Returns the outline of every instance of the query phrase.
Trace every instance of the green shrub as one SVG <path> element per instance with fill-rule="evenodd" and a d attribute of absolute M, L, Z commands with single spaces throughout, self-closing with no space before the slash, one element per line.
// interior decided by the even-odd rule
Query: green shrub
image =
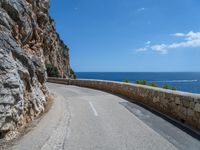
<path fill-rule="evenodd" d="M 157 87 L 158 87 L 157 83 L 153 82 L 152 83 L 148 83 L 148 86 Z"/>
<path fill-rule="evenodd" d="M 175 91 L 178 89 L 176 87 L 172 87 L 172 90 Z"/>
<path fill-rule="evenodd" d="M 136 84 L 147 85 L 147 81 L 145 80 L 138 80 L 137 79 Z"/>
<path fill-rule="evenodd" d="M 149 83 L 145 80 L 136 80 L 135 83 L 138 84 L 142 85 L 146 85 L 154 87 L 158 87 L 157 83 L 155 82 L 149 82 Z M 166 84 L 161 87 L 164 89 L 169 89 L 169 86 Z M 176 87 L 172 87 L 171 90 L 175 91 L 178 89 Z M 127 82 L 128 84 L 128 80 L 124 80 L 123 82 Z"/>
<path fill-rule="evenodd" d="M 71 77 L 72 78 L 76 79 L 77 78 L 75 73 L 70 67 L 70 71 Z"/>
<path fill-rule="evenodd" d="M 163 84 L 163 89 L 169 89 L 169 87 L 166 83 L 164 86 Z"/>
<path fill-rule="evenodd" d="M 46 67 L 48 77 L 60 77 L 59 72 L 57 68 L 58 67 L 56 67 L 51 64 L 47 64 Z"/>
<path fill-rule="evenodd" d="M 130 82 L 127 80 L 123 80 L 123 82 L 128 83 Z"/>
<path fill-rule="evenodd" d="M 138 80 L 135 81 L 136 84 L 140 84 L 140 81 Z"/>

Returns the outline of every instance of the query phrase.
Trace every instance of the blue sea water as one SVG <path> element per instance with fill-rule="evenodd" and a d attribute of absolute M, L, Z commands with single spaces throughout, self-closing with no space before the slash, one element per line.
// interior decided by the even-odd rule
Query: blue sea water
<path fill-rule="evenodd" d="M 129 82 L 135 83 L 136 80 L 146 80 L 149 82 L 155 82 L 161 87 L 166 84 L 167 84 L 171 87 L 175 86 L 176 87 L 178 91 L 182 91 L 194 93 L 199 93 L 200 95 L 200 72 L 166 72 L 168 73 L 160 72 L 135 72 L 77 72 L 77 78 L 82 79 L 94 79 L 107 80 L 118 81 L 129 80 Z"/>

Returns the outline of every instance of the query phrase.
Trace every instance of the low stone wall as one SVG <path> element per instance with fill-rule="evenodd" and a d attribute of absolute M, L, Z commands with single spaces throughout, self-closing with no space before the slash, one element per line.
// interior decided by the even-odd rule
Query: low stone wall
<path fill-rule="evenodd" d="M 200 131 L 200 96 L 199 94 L 195 94 L 183 92 L 168 90 L 152 87 L 134 84 L 125 83 L 119 82 L 108 81 L 94 80 L 79 80 L 63 79 L 49 78 L 48 80 L 49 82 L 66 84 L 69 85 L 74 85 L 78 86 L 91 88 L 106 91 L 114 94 L 118 94 L 126 97 L 130 99 L 131 100 L 144 104 L 164 114 L 182 122 L 183 123 L 192 127 Z"/>

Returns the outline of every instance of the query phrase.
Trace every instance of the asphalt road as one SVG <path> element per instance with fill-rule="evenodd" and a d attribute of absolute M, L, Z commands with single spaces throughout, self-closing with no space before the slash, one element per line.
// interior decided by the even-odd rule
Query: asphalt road
<path fill-rule="evenodd" d="M 50 110 L 33 129 L 17 141 L 10 149 L 19 150 L 87 150 L 174 150 L 178 149 L 183 150 L 200 150 L 200 141 L 188 134 L 159 116 L 156 115 L 150 111 L 138 105 L 129 102 L 122 98 L 105 92 L 84 88 L 48 83 L 48 86 L 51 92 L 55 94 L 56 98 Z"/>

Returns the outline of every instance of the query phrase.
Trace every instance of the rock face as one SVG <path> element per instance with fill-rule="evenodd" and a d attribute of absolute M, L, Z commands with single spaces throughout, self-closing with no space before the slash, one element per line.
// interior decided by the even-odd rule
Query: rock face
<path fill-rule="evenodd" d="M 47 102 L 48 92 L 47 88 L 45 84 L 47 78 L 45 64 L 51 64 L 58 68 L 60 74 L 64 77 L 71 77 L 69 61 L 68 49 L 60 39 L 55 30 L 54 23 L 49 16 L 49 0 L 0 0 L 0 132 L 1 136 L 6 133 L 24 125 L 45 110 L 45 102 Z"/>

